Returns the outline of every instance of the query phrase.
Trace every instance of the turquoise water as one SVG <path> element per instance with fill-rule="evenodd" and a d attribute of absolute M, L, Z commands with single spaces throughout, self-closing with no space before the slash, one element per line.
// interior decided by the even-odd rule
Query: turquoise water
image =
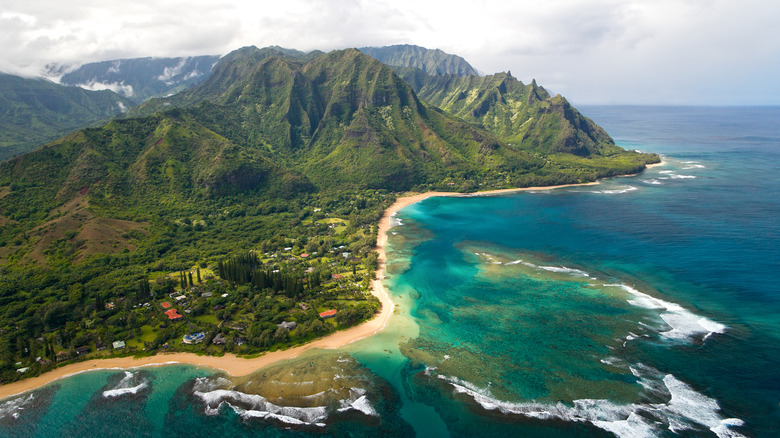
<path fill-rule="evenodd" d="M 92 372 L 65 379 L 33 393 L 0 401 L 0 436 L 256 436 L 410 436 L 643 436 L 778 436 L 780 429 L 780 192 L 780 108 L 584 107 L 583 112 L 602 126 L 624 147 L 663 153 L 666 163 L 634 177 L 616 178 L 597 185 L 492 197 L 431 198 L 400 211 L 389 236 L 387 285 L 399 307 L 386 331 L 336 352 L 315 353 L 244 379 L 228 379 L 205 369 L 183 366 Z"/>

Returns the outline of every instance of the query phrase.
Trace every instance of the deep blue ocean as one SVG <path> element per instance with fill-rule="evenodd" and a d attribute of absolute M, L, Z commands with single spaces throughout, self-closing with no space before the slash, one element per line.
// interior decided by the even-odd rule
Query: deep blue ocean
<path fill-rule="evenodd" d="M 243 379 L 228 378 L 205 369 L 178 365 L 127 371 L 109 370 L 80 374 L 31 393 L 0 400 L 0 436 L 273 436 L 648 436 L 780 436 L 780 156 L 780 108 L 654 107 L 580 107 L 624 148 L 660 153 L 666 162 L 636 176 L 609 179 L 598 184 L 490 197 L 431 198 L 398 212 L 389 239 L 386 284 L 399 308 L 385 332 L 337 351 L 316 352 Z"/>

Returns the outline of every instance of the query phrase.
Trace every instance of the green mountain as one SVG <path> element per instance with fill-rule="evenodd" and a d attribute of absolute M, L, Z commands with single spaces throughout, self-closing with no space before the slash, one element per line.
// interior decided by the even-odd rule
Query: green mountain
<path fill-rule="evenodd" d="M 0 161 L 24 153 L 74 130 L 119 115 L 133 105 L 129 100 L 110 91 L 89 91 L 79 88 L 60 85 L 44 79 L 31 79 L 0 73 Z"/>
<path fill-rule="evenodd" d="M 460 76 L 479 76 L 478 72 L 462 57 L 446 53 L 438 49 L 430 49 L 413 45 L 394 45 L 381 47 L 365 47 L 357 49 L 389 66 L 415 68 L 432 75 L 439 75 L 450 74 Z"/>
<path fill-rule="evenodd" d="M 61 77 L 60 82 L 67 85 L 77 86 L 89 89 L 111 89 L 138 103 L 142 102 L 150 98 L 170 95 L 188 88 L 205 80 L 209 75 L 214 64 L 219 60 L 219 56 L 197 56 L 192 57 L 119 59 L 85 64 L 72 71 L 65 74 Z"/>
<path fill-rule="evenodd" d="M 399 72 L 414 88 L 420 98 L 462 119 L 478 125 L 499 137 L 525 150 L 546 154 L 565 153 L 583 157 L 589 157 L 621 152 L 608 134 L 591 120 L 583 116 L 560 95 L 553 97 L 535 82 L 525 85 L 508 73 L 499 73 L 482 77 L 447 75 L 432 76 L 416 69 L 405 69 Z"/>

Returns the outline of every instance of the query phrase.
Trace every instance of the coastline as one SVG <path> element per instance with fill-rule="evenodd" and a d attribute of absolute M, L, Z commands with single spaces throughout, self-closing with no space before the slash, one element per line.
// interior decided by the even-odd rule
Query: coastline
<path fill-rule="evenodd" d="M 391 219 L 394 214 L 406 207 L 431 197 L 461 197 L 490 196 L 528 191 L 550 190 L 567 187 L 598 185 L 599 181 L 589 183 L 490 190 L 472 193 L 444 192 L 407 193 L 399 198 L 385 210 L 379 221 L 376 251 L 378 252 L 378 265 L 372 285 L 371 293 L 378 298 L 382 305 L 380 312 L 373 318 L 359 325 L 329 335 L 311 342 L 284 350 L 265 353 L 259 357 L 250 359 L 242 358 L 230 353 L 220 356 L 198 355 L 194 353 L 161 353 L 151 356 L 138 358 L 128 357 L 89 360 L 66 365 L 32 378 L 25 379 L 0 386 L 0 400 L 36 389 L 63 378 L 87 371 L 113 369 L 128 369 L 176 364 L 184 364 L 205 367 L 224 372 L 232 376 L 243 376 L 280 361 L 295 358 L 311 349 L 336 349 L 373 335 L 384 329 L 396 306 L 382 283 L 386 260 L 387 233 L 391 227 Z M 663 161 L 654 165 L 662 165 Z"/>

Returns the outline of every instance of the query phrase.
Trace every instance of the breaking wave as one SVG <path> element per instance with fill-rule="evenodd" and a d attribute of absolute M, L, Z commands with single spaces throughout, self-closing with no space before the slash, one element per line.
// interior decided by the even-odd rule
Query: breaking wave
<path fill-rule="evenodd" d="M 639 365 L 630 369 L 640 380 L 640 384 L 646 389 L 650 396 L 664 401 L 656 403 L 634 404 L 617 404 L 605 399 L 584 399 L 574 400 L 571 404 L 557 403 L 521 402 L 517 403 L 498 400 L 491 393 L 489 389 L 482 388 L 455 377 L 439 375 L 437 377 L 449 383 L 454 389 L 455 393 L 466 394 L 486 410 L 496 410 L 509 415 L 521 415 L 542 420 L 560 420 L 574 422 L 587 422 L 599 428 L 622 437 L 649 437 L 662 436 L 667 431 L 677 432 L 687 430 L 696 432 L 706 428 L 720 437 L 741 437 L 744 436 L 730 427 L 741 426 L 745 423 L 737 418 L 724 418 L 719 414 L 720 406 L 716 400 L 698 392 L 671 374 L 665 374 L 662 378 L 648 375 L 648 371 L 656 373 L 658 371 Z"/>
<path fill-rule="evenodd" d="M 538 266 L 538 268 L 551 272 L 573 274 L 571 275 L 586 277 L 592 277 L 588 273 L 582 270 L 560 266 Z"/>
<path fill-rule="evenodd" d="M 0 404 L 0 419 L 11 417 L 12 418 L 17 419 L 22 411 L 34 400 L 34 394 L 30 394 L 25 396 L 24 396 L 13 399 Z"/>
<path fill-rule="evenodd" d="M 230 408 L 244 420 L 255 418 L 271 419 L 288 424 L 324 427 L 331 410 L 325 406 L 304 407 L 290 406 L 281 406 L 273 403 L 261 395 L 244 393 L 239 391 L 227 389 L 215 389 L 230 382 L 223 378 L 212 381 L 206 378 L 198 378 L 194 386 L 193 394 L 204 402 L 205 406 L 204 413 L 208 415 L 217 415 L 224 404 Z M 359 411 L 368 416 L 378 416 L 377 412 L 366 395 L 366 390 L 361 388 L 350 388 L 349 398 L 338 400 L 337 412 L 343 412 L 351 410 Z M 302 398 L 320 398 L 324 393 L 316 393 Z"/>
<path fill-rule="evenodd" d="M 714 333 L 724 333 L 727 328 L 727 326 L 711 320 L 707 318 L 696 315 L 678 304 L 662 300 L 641 292 L 630 286 L 623 284 L 607 284 L 603 286 L 609 286 L 620 287 L 635 298 L 626 301 L 635 306 L 650 309 L 659 309 L 664 311 L 659 315 L 671 329 L 666 331 L 660 332 L 661 335 L 671 339 L 680 340 L 689 340 L 698 335 L 703 335 L 703 339 L 705 339 Z"/>
<path fill-rule="evenodd" d="M 599 190 L 590 191 L 590 193 L 605 194 L 611 195 L 618 194 L 622 194 L 638 190 L 638 188 L 630 185 L 629 185 L 624 188 L 619 189 Z"/>
<path fill-rule="evenodd" d="M 148 386 L 148 380 L 137 378 L 134 373 L 125 370 L 125 376 L 113 389 L 104 391 L 102 395 L 104 398 L 117 397 L 129 394 L 135 394 Z"/>

